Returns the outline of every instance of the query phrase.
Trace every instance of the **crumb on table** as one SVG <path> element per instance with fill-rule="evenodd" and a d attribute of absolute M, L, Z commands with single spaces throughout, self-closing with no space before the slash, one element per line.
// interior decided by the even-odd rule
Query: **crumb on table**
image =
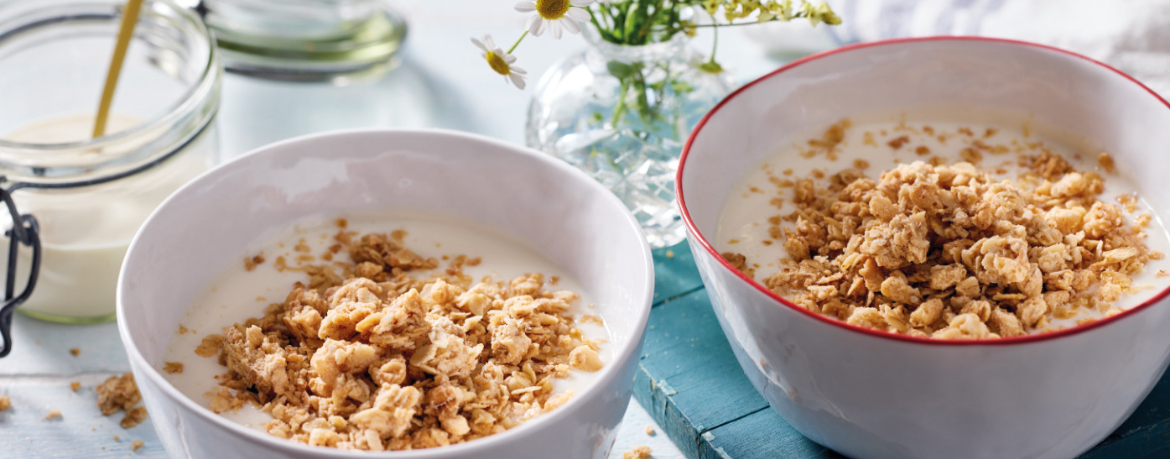
<path fill-rule="evenodd" d="M 132 373 L 126 373 L 120 376 L 112 376 L 94 389 L 97 394 L 97 404 L 103 415 L 108 416 L 122 409 L 126 414 L 119 424 L 124 428 L 131 428 L 144 421 L 147 416 L 147 410 L 142 406 L 134 407 L 142 400 Z"/>
<path fill-rule="evenodd" d="M 652 436 L 656 435 L 656 431 L 652 425 L 646 425 L 644 431 L 647 435 Z"/>
<path fill-rule="evenodd" d="M 0 412 L 5 411 L 11 408 L 11 401 L 9 396 L 4 395 L 0 395 Z"/>
<path fill-rule="evenodd" d="M 55 409 L 51 409 L 45 416 L 44 419 L 48 420 L 62 418 L 62 414 L 59 410 Z"/>
<path fill-rule="evenodd" d="M 144 441 L 138 440 L 134 440 L 131 445 L 132 451 L 136 451 L 145 445 Z"/>
<path fill-rule="evenodd" d="M 69 383 L 71 390 L 75 392 L 81 389 L 81 383 L 78 381 L 73 381 Z"/>
<path fill-rule="evenodd" d="M 81 352 L 82 351 L 78 348 L 71 348 L 69 351 L 71 355 L 75 357 L 78 356 Z"/>
<path fill-rule="evenodd" d="M 649 446 L 639 445 L 629 451 L 624 452 L 622 456 L 623 459 L 650 459 L 652 456 L 652 450 Z"/>

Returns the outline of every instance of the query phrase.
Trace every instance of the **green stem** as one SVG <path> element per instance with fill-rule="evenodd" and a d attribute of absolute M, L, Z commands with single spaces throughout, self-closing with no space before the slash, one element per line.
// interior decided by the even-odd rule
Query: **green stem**
<path fill-rule="evenodd" d="M 592 9 L 586 7 L 586 11 L 590 14 L 590 21 L 605 41 L 613 41 L 613 36 L 607 29 L 603 27 L 597 19 Z M 605 16 L 605 10 L 606 9 L 602 8 L 598 10 L 602 16 Z"/>
<path fill-rule="evenodd" d="M 506 53 L 507 54 L 511 54 L 521 42 L 527 35 L 529 30 L 525 30 L 522 34 L 516 41 L 509 49 Z"/>
<path fill-rule="evenodd" d="M 709 63 L 715 63 L 715 57 L 717 49 L 718 43 L 718 28 L 716 27 L 712 29 L 713 35 L 713 42 L 711 54 L 709 61 Z"/>
<path fill-rule="evenodd" d="M 625 100 L 629 89 L 629 83 L 626 79 L 622 79 L 618 102 L 615 106 L 611 123 L 611 124 L 615 130 L 626 108 Z"/>

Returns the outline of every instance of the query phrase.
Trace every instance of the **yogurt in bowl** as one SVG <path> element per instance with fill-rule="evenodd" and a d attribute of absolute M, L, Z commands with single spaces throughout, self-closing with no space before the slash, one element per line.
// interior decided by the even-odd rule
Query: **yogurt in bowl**
<path fill-rule="evenodd" d="M 133 243 L 119 282 L 119 326 L 145 403 L 167 451 L 176 456 L 321 457 L 366 457 L 380 454 L 395 458 L 514 457 L 606 457 L 629 398 L 638 350 L 651 303 L 653 279 L 651 256 L 636 222 L 616 198 L 578 171 L 537 153 L 475 136 L 439 131 L 374 131 L 322 134 L 279 143 L 218 167 L 176 193 L 153 214 Z M 444 383 L 499 375 L 510 400 L 527 403 L 530 412 L 494 412 L 460 383 L 459 398 L 466 425 L 440 412 L 459 403 L 442 403 L 435 389 Z M 511 354 L 494 339 L 475 327 L 506 321 L 522 308 L 550 329 L 570 323 L 559 343 L 542 343 L 536 327 L 499 330 L 527 351 Z M 297 393 L 312 398 L 310 408 L 293 403 L 281 410 L 308 409 L 315 420 L 301 424 L 270 404 Z M 225 367 L 214 357 L 219 351 L 195 353 L 208 335 L 221 335 Z M 462 359 L 477 371 L 494 364 L 492 375 L 463 372 L 449 363 Z M 413 451 L 345 451 L 327 446 L 373 449 L 375 441 L 385 448 Z M 271 379 L 278 362 L 280 356 L 290 380 Z M 411 426 L 426 430 L 430 442 L 415 443 Z M 510 414 L 515 418 L 485 425 L 486 414 Z M 484 294 L 485 302 L 457 300 L 473 290 Z M 301 375 L 309 393 L 269 390 L 296 387 Z M 556 354 L 558 349 L 570 353 L 538 363 L 523 360 Z M 342 412 L 326 412 L 323 400 L 335 400 Z M 321 316 L 316 337 L 310 332 L 314 312 Z M 276 318 L 291 307 L 298 320 Z M 307 360 L 312 372 L 292 372 Z M 433 317 L 437 307 L 448 307 L 445 317 Z M 312 348 L 303 357 L 291 345 Z M 243 335 L 232 347 L 232 329 Z M 371 356 L 358 371 L 352 365 Z M 450 287 L 437 288 L 439 277 Z"/>
<path fill-rule="evenodd" d="M 1160 97 L 1121 73 L 1087 58 L 1044 46 L 1004 40 L 944 37 L 893 41 L 849 47 L 798 61 L 748 85 L 722 102 L 695 129 L 681 158 L 677 187 L 688 237 L 716 313 L 742 368 L 756 388 L 793 427 L 816 442 L 852 457 L 1072 458 L 1103 439 L 1123 422 L 1165 371 L 1170 353 L 1170 338 L 1160 331 L 1170 324 L 1160 255 L 1166 240 L 1159 219 L 1166 211 L 1170 193 L 1162 184 L 1166 158 L 1156 152 L 1170 148 L 1170 108 Z M 922 181 L 887 181 L 877 173 L 902 166 L 918 168 L 908 176 L 930 178 L 941 188 L 956 186 L 954 171 L 927 171 L 932 156 L 943 153 L 936 134 L 957 134 L 962 126 L 973 132 L 947 141 L 973 148 L 976 135 L 992 150 L 941 159 L 938 166 L 959 167 L 957 162 L 980 163 L 980 187 L 1019 177 L 1020 167 L 997 170 L 1007 159 L 1018 162 L 1015 150 L 996 154 L 997 146 L 1027 137 L 1042 141 L 1091 183 L 1101 177 L 1104 195 L 1087 188 L 1095 199 L 1125 208 L 1111 193 L 1137 192 L 1133 213 L 1120 211 L 1129 228 L 1148 218 L 1143 244 L 1148 255 L 1132 286 L 1117 302 L 1084 294 L 1093 305 L 1059 323 L 1054 313 L 1046 322 L 1009 304 L 1047 293 L 1046 269 L 1039 269 L 1041 283 L 1027 287 L 1034 271 L 1027 267 L 1018 279 L 979 278 L 979 266 L 960 264 L 966 245 L 950 255 L 894 238 L 880 277 L 851 279 L 868 285 L 855 305 L 867 318 L 812 309 L 796 290 L 769 288 L 769 280 L 789 253 L 783 217 L 777 225 L 781 238 L 772 238 L 767 218 L 796 210 L 795 193 L 780 197 L 762 166 L 782 182 L 791 167 L 793 180 L 820 173 L 829 178 L 864 158 L 874 187 L 888 186 L 894 197 L 917 190 Z M 947 283 L 937 285 L 898 259 L 964 266 L 960 283 L 973 276 L 977 292 Z M 879 295 L 917 306 L 938 298 L 954 318 L 941 309 L 915 323 L 913 310 L 904 308 L 908 329 L 901 333 L 887 314 L 900 306 L 880 301 Z M 807 146 L 810 139 L 847 142 L 836 161 L 810 162 L 792 145 Z M 867 212 L 907 219 L 908 228 L 938 234 L 968 227 L 952 213 L 954 226 L 885 212 L 867 202 Z M 965 307 L 987 299 L 1022 325 L 1017 334 Z M 832 193 L 828 184 L 809 183 L 798 200 L 813 206 Z M 767 187 L 756 186 L 768 198 L 739 213 L 735 207 L 752 198 L 752 174 L 763 174 Z M 987 226 L 1015 218 L 1017 206 L 991 206 Z M 828 127 L 849 118 L 853 125 L 840 135 L 822 136 Z M 722 256 L 747 243 L 765 248 L 738 252 L 747 260 Z M 926 126 L 934 127 L 935 142 L 909 134 Z M 819 243 L 809 243 L 809 257 L 834 257 L 836 252 L 822 253 Z M 849 296 L 852 283 L 823 293 Z M 980 251 L 992 268 L 1010 266 Z M 961 291 L 974 294 L 964 305 L 952 301 Z M 904 114 L 907 132 L 894 133 Z M 775 196 L 785 200 L 777 210 L 770 202 Z M 1102 151 L 1112 160 L 1097 162 Z M 919 145 L 932 151 L 919 156 Z M 866 145 L 867 131 L 876 146 Z M 1032 263 L 1030 255 L 1015 261 Z M 998 131 L 984 139 L 989 127 Z"/>

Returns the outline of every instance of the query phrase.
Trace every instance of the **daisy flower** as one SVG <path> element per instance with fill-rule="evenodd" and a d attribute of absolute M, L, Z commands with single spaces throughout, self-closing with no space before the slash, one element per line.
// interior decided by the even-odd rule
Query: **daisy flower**
<path fill-rule="evenodd" d="M 515 10 L 522 12 L 535 12 L 527 22 L 526 27 L 531 34 L 539 36 L 547 29 L 556 40 L 562 36 L 563 29 L 574 34 L 581 32 L 578 22 L 586 22 L 590 20 L 590 15 L 584 10 L 596 0 L 521 0 L 515 4 Z"/>
<path fill-rule="evenodd" d="M 490 35 L 484 35 L 483 40 L 471 38 L 472 43 L 483 51 L 482 56 L 487 62 L 493 71 L 505 77 L 505 82 L 509 82 L 520 89 L 524 89 L 526 84 L 525 79 L 526 71 L 512 65 L 516 60 L 516 56 L 503 52 L 501 48 L 497 47 Z"/>

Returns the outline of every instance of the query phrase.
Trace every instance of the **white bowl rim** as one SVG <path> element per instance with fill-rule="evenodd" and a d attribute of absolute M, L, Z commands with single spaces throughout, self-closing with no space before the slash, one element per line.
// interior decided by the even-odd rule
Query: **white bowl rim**
<path fill-rule="evenodd" d="M 1053 332 L 994 339 L 948 340 L 909 336 L 857 326 L 813 312 L 792 303 L 736 269 L 723 257 L 697 228 L 686 205 L 682 183 L 689 152 L 696 138 L 709 120 L 726 104 L 754 85 L 801 65 L 830 56 L 861 49 L 924 42 L 984 42 L 1019 46 L 1060 53 L 1070 57 L 1083 60 L 1111 71 L 1135 84 L 1170 109 L 1170 103 L 1148 87 L 1131 76 L 1106 64 L 1078 53 L 1047 45 L 1013 39 L 973 36 L 933 36 L 925 37 L 897 38 L 844 46 L 802 58 L 785 65 L 740 87 L 724 98 L 698 122 L 685 143 L 680 157 L 675 186 L 681 217 L 697 243 L 727 270 L 752 287 L 779 303 L 808 317 L 850 331 L 879 338 L 916 344 L 939 346 L 995 346 L 1036 343 L 1078 334 L 1107 325 L 1145 310 L 1170 295 L 1170 286 L 1145 301 L 1118 314 Z"/>
<path fill-rule="evenodd" d="M 211 411 L 180 392 L 163 377 L 160 372 L 146 361 L 130 335 L 123 310 L 123 275 L 126 269 L 125 259 L 120 272 L 116 295 L 117 326 L 129 360 L 145 370 L 146 375 L 165 395 L 175 400 L 185 409 L 220 427 L 286 454 L 311 455 L 322 457 L 417 459 L 444 458 L 474 454 L 480 447 L 502 442 L 523 441 L 524 436 L 540 424 L 566 417 L 585 399 L 599 396 L 600 387 L 613 382 L 621 366 L 614 363 L 629 361 L 643 339 L 648 318 L 653 305 L 654 277 L 652 252 L 647 244 L 641 244 L 642 265 L 647 268 L 644 297 L 636 303 L 641 310 L 636 318 L 637 339 L 631 339 L 621 345 L 614 353 L 614 358 L 602 369 L 597 381 L 572 397 L 569 401 L 553 410 L 500 433 L 453 445 L 415 450 L 383 451 L 347 450 L 309 445 L 280 438 L 233 422 Z M 358 135 L 380 135 L 397 136 L 410 135 L 459 138 L 492 145 L 535 158 L 548 165 L 579 176 L 604 195 L 614 205 L 626 207 L 619 199 L 602 185 L 574 167 L 543 153 L 487 136 L 460 131 L 432 128 L 360 128 L 335 130 L 294 137 L 259 147 L 210 169 L 189 182 L 167 197 L 145 221 L 143 227 L 147 226 L 157 215 L 157 209 L 161 209 L 187 189 L 202 184 L 238 162 L 260 155 L 274 155 L 294 144 L 320 139 Z M 633 228 L 641 240 L 645 241 L 645 234 L 634 216 L 627 210 L 625 214 L 627 224 Z M 142 234 L 139 230 L 128 247 L 126 260 L 139 242 Z"/>

